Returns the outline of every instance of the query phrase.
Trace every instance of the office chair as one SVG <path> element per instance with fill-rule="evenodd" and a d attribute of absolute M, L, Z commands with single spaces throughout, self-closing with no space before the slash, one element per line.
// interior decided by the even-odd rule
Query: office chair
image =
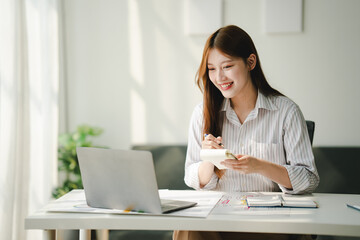
<path fill-rule="evenodd" d="M 314 121 L 306 120 L 306 123 L 307 127 L 310 140 L 312 146 L 313 142 L 313 139 L 315 127 L 315 123 Z M 318 236 L 316 235 L 311 235 L 311 238 L 315 240 L 316 239 L 318 239 Z"/>
<path fill-rule="evenodd" d="M 312 146 L 313 142 L 313 139 L 315 127 L 315 122 L 313 121 L 306 120 L 306 123 L 308 131 L 311 144 Z"/>

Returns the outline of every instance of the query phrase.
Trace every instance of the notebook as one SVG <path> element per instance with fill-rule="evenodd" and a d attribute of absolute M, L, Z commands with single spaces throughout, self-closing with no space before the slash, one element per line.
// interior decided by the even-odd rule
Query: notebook
<path fill-rule="evenodd" d="M 195 206 L 196 202 L 165 200 L 160 200 L 158 190 L 152 155 L 150 151 L 121 150 L 81 147 L 77 147 L 77 153 L 87 204 L 91 207 L 97 208 L 118 209 L 122 210 L 143 212 L 157 214 L 166 213 Z"/>
<path fill-rule="evenodd" d="M 227 159 L 238 159 L 227 149 L 201 149 L 200 154 L 200 159 L 204 161 L 208 161 L 212 163 L 219 169 L 226 169 L 228 168 L 221 164 L 221 162 Z"/>
<path fill-rule="evenodd" d="M 246 199 L 248 207 L 287 207 L 308 208 L 316 208 L 318 207 L 317 203 L 310 199 L 305 197 L 299 196 L 293 197 L 293 196 L 271 195 L 262 195 L 264 196 L 248 197 Z"/>

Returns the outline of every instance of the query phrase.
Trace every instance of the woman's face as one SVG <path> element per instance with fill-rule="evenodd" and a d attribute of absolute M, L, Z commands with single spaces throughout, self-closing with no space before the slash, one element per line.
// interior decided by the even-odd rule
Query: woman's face
<path fill-rule="evenodd" d="M 222 93 L 225 98 L 233 98 L 239 95 L 244 94 L 247 88 L 252 86 L 249 67 L 245 63 L 243 59 L 239 58 L 233 58 L 228 56 L 224 54 L 220 51 L 215 48 L 210 50 L 208 58 L 208 72 L 210 79 L 213 83 Z"/>

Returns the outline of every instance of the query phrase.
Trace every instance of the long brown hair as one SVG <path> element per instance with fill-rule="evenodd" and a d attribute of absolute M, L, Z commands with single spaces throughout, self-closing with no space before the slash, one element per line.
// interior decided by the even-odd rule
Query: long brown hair
<path fill-rule="evenodd" d="M 203 113 L 204 118 L 203 129 L 203 133 L 210 133 L 216 136 L 222 136 L 222 120 L 220 114 L 221 107 L 224 100 L 222 93 L 218 89 L 211 81 L 208 74 L 207 60 L 210 50 L 215 48 L 219 50 L 223 53 L 229 56 L 243 59 L 245 63 L 250 54 L 254 54 L 257 60 L 255 68 L 250 73 L 251 79 L 254 87 L 266 96 L 275 95 L 282 95 L 280 92 L 274 89 L 269 85 L 261 68 L 260 61 L 256 48 L 250 36 L 245 31 L 238 27 L 233 25 L 229 25 L 219 29 L 208 38 L 205 45 L 201 62 L 196 75 L 196 82 L 203 94 L 203 104 L 204 108 Z"/>

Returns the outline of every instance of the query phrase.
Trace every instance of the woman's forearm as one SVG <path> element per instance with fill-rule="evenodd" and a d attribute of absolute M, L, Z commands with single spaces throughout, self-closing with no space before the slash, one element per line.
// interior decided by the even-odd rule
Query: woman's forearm
<path fill-rule="evenodd" d="M 262 163 L 262 167 L 259 169 L 258 173 L 264 176 L 281 185 L 285 187 L 285 188 L 292 189 L 292 185 L 287 171 L 285 167 L 274 163 L 262 160 L 260 160 Z"/>
<path fill-rule="evenodd" d="M 200 188 L 202 188 L 207 184 L 208 184 L 214 172 L 214 166 L 213 164 L 209 162 L 204 161 L 200 164 L 199 168 L 198 173 L 200 185 Z"/>

